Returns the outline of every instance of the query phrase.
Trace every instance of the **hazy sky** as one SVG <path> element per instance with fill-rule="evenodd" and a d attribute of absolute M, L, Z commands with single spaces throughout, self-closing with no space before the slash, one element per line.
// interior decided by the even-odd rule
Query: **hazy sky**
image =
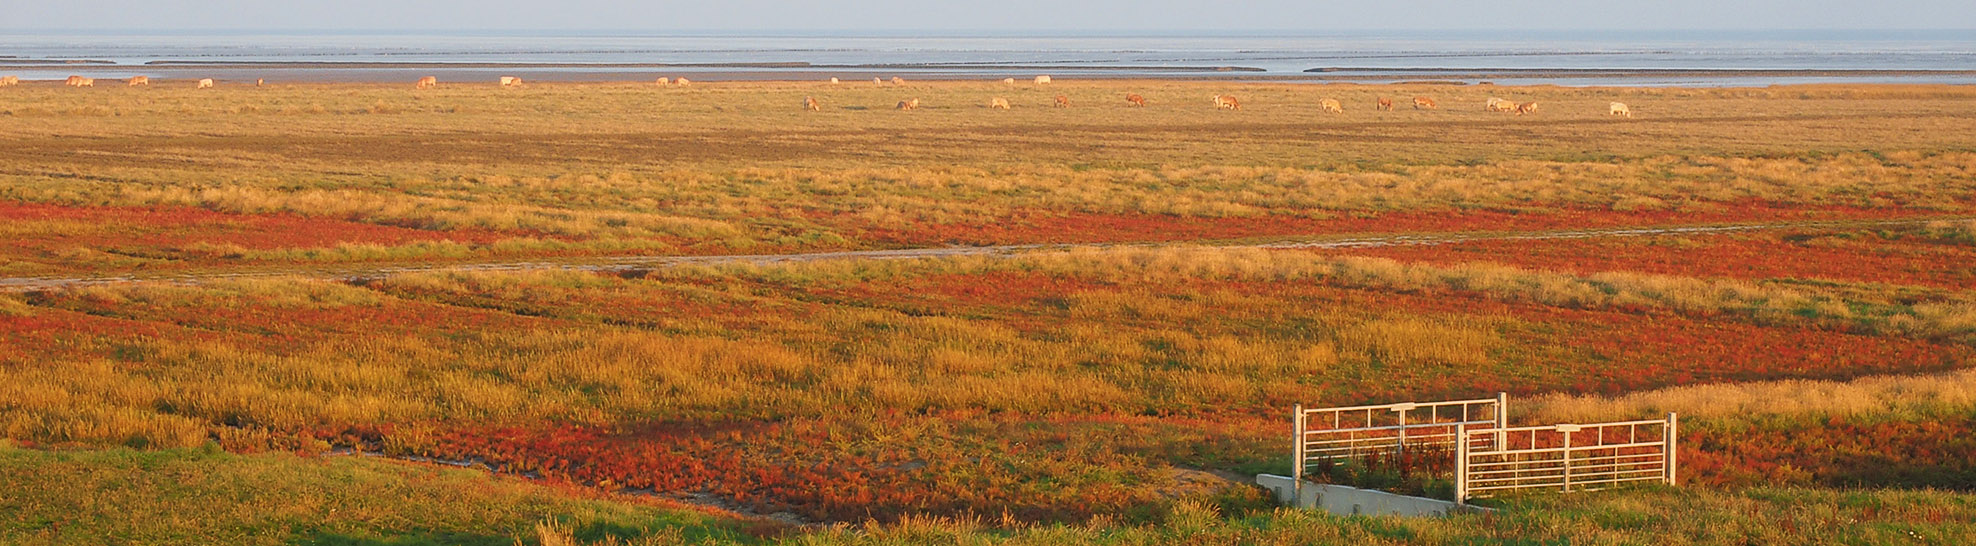
<path fill-rule="evenodd" d="M 1170 30 L 1293 30 L 1334 31 L 1406 29 L 1976 29 L 1976 0 L 1650 0 L 1631 2 L 1600 0 L 1353 0 L 1341 3 L 1306 0 L 982 0 L 960 1 L 916 0 L 247 0 L 0 0 L 0 30 L 20 32 L 53 29 L 395 30 L 604 29 L 659 31 L 811 30 L 977 30 L 981 31 Z"/>

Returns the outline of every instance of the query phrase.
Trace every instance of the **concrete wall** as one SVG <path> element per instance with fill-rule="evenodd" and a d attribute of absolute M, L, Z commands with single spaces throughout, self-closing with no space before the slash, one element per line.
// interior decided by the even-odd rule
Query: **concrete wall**
<path fill-rule="evenodd" d="M 1491 509 L 1458 504 L 1442 500 L 1402 495 L 1381 491 L 1326 484 L 1305 483 L 1302 490 L 1302 499 L 1293 499 L 1295 489 L 1293 477 L 1262 474 L 1257 476 L 1256 483 L 1274 492 L 1279 503 L 1309 509 L 1323 509 L 1337 515 L 1346 516 L 1362 515 L 1367 516 L 1390 515 L 1424 517 L 1444 517 L 1451 514 L 1485 512 Z"/>

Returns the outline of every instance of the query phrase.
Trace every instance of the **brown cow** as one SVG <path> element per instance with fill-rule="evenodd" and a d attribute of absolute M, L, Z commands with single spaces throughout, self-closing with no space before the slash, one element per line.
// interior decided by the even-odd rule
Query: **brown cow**
<path fill-rule="evenodd" d="M 812 97 L 806 97 L 804 100 L 804 106 L 806 110 L 813 111 L 821 111 L 820 103 Z"/>
<path fill-rule="evenodd" d="M 1391 99 L 1384 97 L 1379 97 L 1376 102 L 1376 108 L 1380 110 L 1390 111 L 1394 109 L 1394 105 Z"/>
<path fill-rule="evenodd" d="M 1213 101 L 1217 108 L 1224 108 L 1233 110 L 1237 110 L 1241 109 L 1240 103 L 1238 99 L 1231 95 L 1213 95 Z"/>
<path fill-rule="evenodd" d="M 1515 109 L 1516 115 L 1522 115 L 1528 113 L 1534 114 L 1538 111 L 1537 102 L 1529 102 L 1516 105 Z"/>
<path fill-rule="evenodd" d="M 9 75 L 7 76 L 0 76 L 0 86 L 11 86 L 18 85 L 19 81 L 18 76 Z"/>
<path fill-rule="evenodd" d="M 1422 96 L 1413 98 L 1413 105 L 1416 110 L 1423 109 L 1437 109 L 1438 107 L 1434 100 L 1427 97 Z"/>
<path fill-rule="evenodd" d="M 904 85 L 906 81 L 899 77 L 895 76 L 891 78 L 891 83 L 895 85 Z"/>
<path fill-rule="evenodd" d="M 1126 101 L 1134 106 L 1141 107 L 1146 106 L 1147 102 L 1145 98 L 1139 94 L 1133 93 L 1135 94 L 1128 94 Z"/>
<path fill-rule="evenodd" d="M 901 110 L 916 110 L 919 106 L 919 99 L 915 98 L 899 102 L 896 109 Z"/>
<path fill-rule="evenodd" d="M 65 79 L 65 85 L 74 87 L 82 85 L 80 84 L 85 78 L 78 75 L 71 75 Z"/>
<path fill-rule="evenodd" d="M 256 85 L 258 87 L 264 86 L 265 82 L 264 78 L 257 78 Z"/>
<path fill-rule="evenodd" d="M 1342 104 L 1337 100 L 1329 98 L 1325 98 L 1320 101 L 1320 107 L 1322 111 L 1333 113 L 1342 113 Z"/>
<path fill-rule="evenodd" d="M 80 76 L 72 76 L 67 80 L 67 85 L 78 87 L 94 87 L 94 79 Z"/>
<path fill-rule="evenodd" d="M 437 87 L 438 81 L 435 76 L 426 76 L 419 78 L 415 84 L 415 89 L 433 89 Z"/>
<path fill-rule="evenodd" d="M 200 79 L 197 83 L 196 89 L 202 89 L 213 88 L 215 85 L 213 80 L 209 78 L 204 79 Z"/>
<path fill-rule="evenodd" d="M 148 86 L 150 83 L 148 76 L 138 75 L 140 76 L 134 76 L 129 79 L 128 86 Z"/>
<path fill-rule="evenodd" d="M 1054 105 L 1058 108 L 1067 108 L 1071 105 L 1068 97 L 1064 95 L 1057 95 L 1054 99 Z"/>
<path fill-rule="evenodd" d="M 1002 109 L 1007 110 L 1011 108 L 1009 103 L 1005 98 L 995 97 L 991 99 L 989 106 L 992 109 Z"/>

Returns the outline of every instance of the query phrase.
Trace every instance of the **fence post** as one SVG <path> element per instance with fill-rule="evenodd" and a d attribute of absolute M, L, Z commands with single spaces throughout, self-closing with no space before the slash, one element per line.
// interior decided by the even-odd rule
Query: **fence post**
<path fill-rule="evenodd" d="M 1563 463 L 1562 492 L 1568 493 L 1570 491 L 1571 479 L 1571 464 L 1572 430 L 1563 430 Z"/>
<path fill-rule="evenodd" d="M 1455 486 L 1455 504 L 1464 504 L 1468 494 L 1468 477 L 1469 455 L 1470 450 L 1465 423 L 1457 425 L 1456 435 L 1457 439 L 1456 446 L 1454 488 Z"/>
<path fill-rule="evenodd" d="M 1407 434 L 1407 414 L 1410 408 L 1396 411 L 1399 415 L 1399 425 L 1396 446 L 1396 459 L 1404 460 L 1406 436 Z"/>
<path fill-rule="evenodd" d="M 1506 392 L 1499 392 L 1496 397 L 1495 410 L 1495 425 L 1494 443 L 1493 448 L 1498 451 L 1506 449 L 1505 442 L 1505 432 L 1503 432 L 1507 427 L 1507 396 Z"/>
<path fill-rule="evenodd" d="M 1301 507 L 1301 491 L 1304 479 L 1306 454 L 1305 413 L 1301 405 L 1297 403 L 1294 408 L 1293 457 L 1293 497 L 1291 507 Z"/>
<path fill-rule="evenodd" d="M 1678 421 L 1677 413 L 1669 411 L 1664 429 L 1664 446 L 1666 458 L 1666 469 L 1665 482 L 1669 485 L 1677 485 L 1678 462 L 1677 453 L 1678 435 L 1677 431 Z"/>

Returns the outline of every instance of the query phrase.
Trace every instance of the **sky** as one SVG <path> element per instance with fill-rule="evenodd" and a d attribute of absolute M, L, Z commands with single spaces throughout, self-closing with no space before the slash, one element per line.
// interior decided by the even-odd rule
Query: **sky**
<path fill-rule="evenodd" d="M 486 31 L 620 30 L 662 32 L 795 31 L 974 31 L 997 32 L 1126 31 L 1228 31 L 1251 30 L 1324 31 L 1473 29 L 1478 30 L 1585 30 L 1976 29 L 1976 0 L 1645 0 L 1353 0 L 1345 2 L 1295 0 L 623 0 L 0 0 L 0 32 L 43 32 L 51 30 L 284 30 L 401 30 Z"/>

